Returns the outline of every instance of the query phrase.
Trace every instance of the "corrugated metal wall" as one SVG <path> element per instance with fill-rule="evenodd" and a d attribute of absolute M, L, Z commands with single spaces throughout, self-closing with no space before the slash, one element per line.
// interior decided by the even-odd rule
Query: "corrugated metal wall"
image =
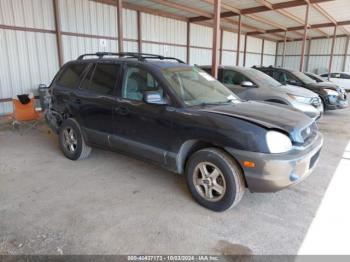
<path fill-rule="evenodd" d="M 323 73 L 328 71 L 331 49 L 332 42 L 332 38 L 327 39 L 319 39 L 311 40 L 311 45 L 309 49 L 310 41 L 307 41 L 305 60 L 304 68 L 308 71 L 318 73 Z M 302 42 L 300 41 L 296 41 L 294 42 L 287 42 L 286 49 L 285 63 L 285 67 L 298 70 L 299 69 L 301 56 L 300 57 Z M 342 71 L 344 64 L 345 53 L 349 54 L 349 49 L 346 53 L 346 37 L 340 37 L 336 38 L 333 61 L 332 64 L 332 71 Z M 278 48 L 277 65 L 281 66 L 282 64 L 283 43 L 278 43 Z M 350 69 L 349 60 L 347 60 L 345 67 L 346 71 Z M 308 55 L 308 50 L 310 50 L 310 55 Z"/>
<path fill-rule="evenodd" d="M 223 33 L 223 37 L 222 50 L 223 48 L 222 55 L 222 64 L 232 66 L 236 65 L 237 47 L 237 41 L 238 35 L 239 34 L 231 32 L 225 31 Z M 240 48 L 241 52 L 240 53 L 240 65 L 243 65 L 243 51 L 242 51 L 244 47 L 244 35 L 241 35 Z"/>
<path fill-rule="evenodd" d="M 231 66 L 236 65 L 237 47 L 238 34 L 230 32 L 224 31 L 223 35 L 222 54 L 222 64 Z M 246 67 L 250 67 L 254 65 L 261 65 L 262 39 L 252 37 L 248 37 L 247 42 Z M 264 49 L 264 65 L 269 64 L 267 65 L 274 64 L 275 57 L 276 43 L 274 42 L 265 40 Z M 244 55 L 244 51 L 245 39 L 244 35 L 241 35 L 240 46 L 240 58 L 239 65 L 243 67 Z"/>
<path fill-rule="evenodd" d="M 123 35 L 124 39 L 123 43 L 124 47 L 124 51 L 131 52 L 138 52 L 138 45 L 137 41 L 138 37 L 137 20 L 137 12 L 133 10 L 125 9 L 123 9 Z"/>
<path fill-rule="evenodd" d="M 195 24 L 191 24 L 190 27 L 190 58 L 189 60 L 190 64 L 207 65 L 211 64 L 212 56 L 211 57 L 212 53 L 211 47 L 212 49 L 212 43 L 213 29 L 209 27 Z"/>
<path fill-rule="evenodd" d="M 265 40 L 264 49 L 264 55 L 263 62 L 263 66 L 266 66 L 275 65 L 275 60 L 276 46 L 276 42 L 269 41 Z"/>
<path fill-rule="evenodd" d="M 36 89 L 40 83 L 49 84 L 58 69 L 58 62 L 56 42 L 56 36 L 52 33 L 27 32 L 25 31 L 0 29 L 0 98 L 10 98 L 17 94 L 28 92 Z M 28 0 L 24 1 L 18 0 L 0 0 L 0 24 L 22 27 L 26 27 L 39 29 L 54 30 L 53 8 L 52 1 L 42 0 Z M 0 103 L 0 114 L 10 112 L 12 112 L 12 103 Z"/>
<path fill-rule="evenodd" d="M 117 52 L 118 48 L 117 39 L 118 35 L 117 28 L 117 9 L 115 6 L 107 5 L 91 1 L 81 0 L 60 0 L 61 28 L 63 32 L 62 40 L 63 44 L 64 62 L 77 58 L 79 54 L 103 51 Z M 78 33 L 83 35 L 81 36 L 77 36 L 65 35 L 66 32 L 71 33 Z M 92 35 L 96 37 L 89 37 L 86 35 Z"/>
<path fill-rule="evenodd" d="M 186 53 L 187 33 L 186 35 L 187 27 L 186 22 L 181 21 L 164 17 L 152 15 L 151 14 L 141 13 L 142 41 L 143 41 L 142 48 L 142 52 L 149 53 L 153 53 L 160 54 L 166 56 L 171 56 L 176 57 L 182 60 L 186 61 Z"/>
<path fill-rule="evenodd" d="M 58 61 L 53 4 L 53 0 L 0 0 L 0 25 L 19 27 L 14 29 L 0 29 L 0 98 L 9 98 L 17 94 L 35 91 L 40 83 L 49 84 L 59 68 Z M 65 62 L 77 58 L 80 54 L 101 51 L 118 52 L 117 7 L 86 0 L 59 0 L 59 4 L 62 35 L 63 58 Z M 141 12 L 142 51 L 176 57 L 186 61 L 187 27 L 187 22 Z M 211 53 L 213 28 L 191 23 L 190 30 L 190 52 L 189 63 L 194 64 L 211 64 Z M 123 9 L 123 19 L 124 51 L 138 51 L 138 41 L 137 12 L 133 10 Z M 236 58 L 237 34 L 224 31 L 223 36 L 222 64 L 229 65 L 235 65 Z M 262 43 L 260 39 L 248 37 L 246 65 L 250 66 L 260 64 Z M 274 62 L 275 43 L 265 41 L 265 47 L 264 64 L 270 64 Z M 12 111 L 11 103 L 0 103 L 0 114 L 7 113 Z M 241 35 L 241 47 L 240 64 L 243 64 L 244 35 Z M 41 32 L 31 32 L 37 29 Z M 30 28 L 26 32 L 24 28 Z"/>

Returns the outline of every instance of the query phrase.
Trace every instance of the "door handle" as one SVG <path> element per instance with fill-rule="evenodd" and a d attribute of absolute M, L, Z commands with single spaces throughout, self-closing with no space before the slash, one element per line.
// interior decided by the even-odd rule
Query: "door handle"
<path fill-rule="evenodd" d="M 115 109 L 115 113 L 116 112 L 121 115 L 128 115 L 130 111 L 127 107 L 115 107 L 114 111 Z"/>
<path fill-rule="evenodd" d="M 75 100 L 76 105 L 77 104 L 81 104 L 81 99 L 77 98 Z"/>

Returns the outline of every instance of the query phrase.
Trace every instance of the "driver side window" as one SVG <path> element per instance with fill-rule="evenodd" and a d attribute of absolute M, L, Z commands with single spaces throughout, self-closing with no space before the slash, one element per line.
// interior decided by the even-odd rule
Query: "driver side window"
<path fill-rule="evenodd" d="M 236 72 L 232 70 L 223 70 L 223 74 L 222 78 L 223 80 L 223 84 L 238 85 L 242 85 L 240 84 L 244 81 L 249 81 L 245 76 L 240 73 Z"/>
<path fill-rule="evenodd" d="M 144 70 L 140 68 L 136 67 L 128 67 L 127 71 L 126 71 L 123 83 L 122 92 L 122 98 L 138 101 L 143 101 L 143 95 L 145 91 L 155 91 L 160 93 L 163 98 L 164 93 L 162 88 L 160 87 L 158 83 L 151 74 Z"/>
<path fill-rule="evenodd" d="M 273 78 L 275 79 L 282 84 L 284 84 L 285 86 L 286 82 L 286 74 L 283 72 L 279 71 L 275 71 L 274 73 L 273 71 Z"/>

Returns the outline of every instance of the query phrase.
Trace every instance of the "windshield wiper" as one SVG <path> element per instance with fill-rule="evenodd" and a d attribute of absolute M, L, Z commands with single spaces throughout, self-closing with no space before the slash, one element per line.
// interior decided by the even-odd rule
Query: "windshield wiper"
<path fill-rule="evenodd" d="M 226 100 L 226 101 L 210 102 L 203 102 L 197 105 L 201 106 L 216 105 L 221 105 L 228 104 L 232 103 L 233 100 Z"/>

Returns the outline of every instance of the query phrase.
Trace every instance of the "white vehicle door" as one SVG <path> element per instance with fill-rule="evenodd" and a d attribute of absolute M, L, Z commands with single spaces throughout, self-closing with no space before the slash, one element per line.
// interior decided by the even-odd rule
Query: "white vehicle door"
<path fill-rule="evenodd" d="M 350 75 L 345 73 L 341 73 L 340 76 L 339 81 L 338 79 L 339 83 L 339 86 L 342 87 L 347 90 L 350 90 Z"/>
<path fill-rule="evenodd" d="M 331 73 L 330 80 L 332 82 L 336 84 L 341 86 L 342 84 L 342 79 L 341 81 L 340 76 L 341 74 L 339 73 Z"/>

